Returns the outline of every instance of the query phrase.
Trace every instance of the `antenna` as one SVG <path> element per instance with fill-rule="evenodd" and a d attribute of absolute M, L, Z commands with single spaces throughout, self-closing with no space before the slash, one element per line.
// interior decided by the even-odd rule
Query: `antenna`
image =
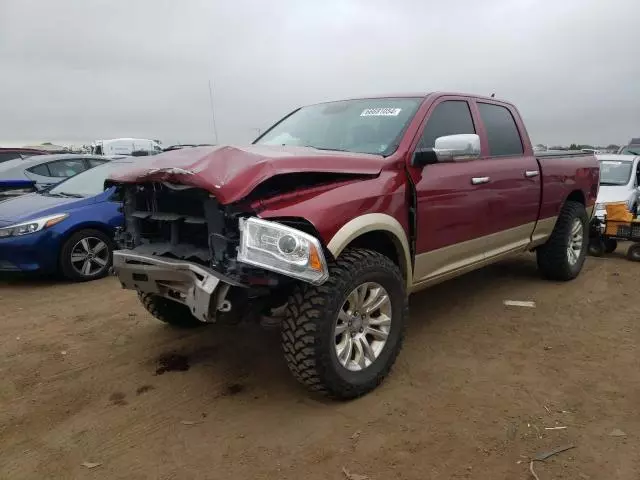
<path fill-rule="evenodd" d="M 214 109 L 212 82 L 213 81 L 209 80 L 208 83 L 210 102 L 211 113 L 213 129 L 215 137 L 215 143 L 217 146 L 218 142 L 218 136 L 216 123 Z"/>
<path fill-rule="evenodd" d="M 491 98 L 495 98 L 495 92 L 491 94 Z"/>

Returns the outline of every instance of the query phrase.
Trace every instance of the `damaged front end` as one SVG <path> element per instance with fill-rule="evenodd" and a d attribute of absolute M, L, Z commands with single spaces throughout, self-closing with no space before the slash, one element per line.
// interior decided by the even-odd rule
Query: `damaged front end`
<path fill-rule="evenodd" d="M 119 249 L 114 252 L 113 267 L 123 287 L 143 293 L 151 293 L 186 305 L 197 319 L 204 322 L 215 322 L 219 314 L 228 314 L 233 311 L 240 316 L 253 300 L 267 297 L 299 280 L 317 284 L 326 281 L 328 271 L 322 246 L 316 237 L 281 223 L 258 219 L 250 207 L 241 204 L 223 205 L 206 190 L 164 182 L 133 183 L 118 184 L 118 193 L 123 205 L 126 225 L 115 234 Z"/>

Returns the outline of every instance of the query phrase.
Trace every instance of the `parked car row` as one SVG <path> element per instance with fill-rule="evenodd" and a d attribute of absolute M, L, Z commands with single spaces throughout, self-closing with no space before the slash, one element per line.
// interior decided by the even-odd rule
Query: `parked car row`
<path fill-rule="evenodd" d="M 0 164 L 7 161 L 17 159 L 24 159 L 30 157 L 34 155 L 45 155 L 49 153 L 44 150 L 39 150 L 28 148 L 0 148 Z"/>
<path fill-rule="evenodd" d="M 24 159 L 13 159 L 0 164 L 0 200 L 7 197 L 19 195 L 30 191 L 41 190 L 56 184 L 70 177 L 111 160 L 107 157 L 75 154 L 54 154 L 52 155 L 37 155 Z M 22 186 L 16 189 L 16 184 Z"/>
<path fill-rule="evenodd" d="M 0 271 L 22 272 L 60 273 L 68 279 L 75 281 L 92 280 L 106 275 L 111 264 L 115 228 L 122 224 L 121 204 L 113 199 L 113 189 L 104 190 L 104 181 L 113 170 L 130 166 L 134 159 L 119 159 L 108 162 L 103 160 L 97 166 L 85 170 L 49 188 L 0 202 Z"/>

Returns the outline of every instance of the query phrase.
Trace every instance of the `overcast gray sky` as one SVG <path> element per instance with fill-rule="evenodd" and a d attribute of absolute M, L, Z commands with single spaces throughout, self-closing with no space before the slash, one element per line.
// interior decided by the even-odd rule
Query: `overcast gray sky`
<path fill-rule="evenodd" d="M 214 142 L 207 80 L 213 80 L 215 111 L 220 143 L 250 142 L 257 132 L 298 105 L 362 94 L 414 91 L 451 90 L 496 95 L 514 102 L 520 108 L 535 143 L 623 143 L 640 133 L 640 0 L 631 0 L 125 0 L 0 0 L 0 144 L 20 144 L 37 141 L 87 142 L 95 139 L 128 136 L 160 139 L 164 142 Z"/>

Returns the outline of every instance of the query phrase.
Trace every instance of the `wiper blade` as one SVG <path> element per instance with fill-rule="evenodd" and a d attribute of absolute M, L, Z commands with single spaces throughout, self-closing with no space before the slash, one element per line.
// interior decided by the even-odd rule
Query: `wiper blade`
<path fill-rule="evenodd" d="M 305 145 L 305 147 L 312 148 L 318 150 L 329 151 L 346 152 L 350 152 L 349 150 L 333 148 L 321 147 L 319 147 L 311 145 Z"/>
<path fill-rule="evenodd" d="M 63 192 L 58 192 L 54 194 L 51 195 L 55 195 L 63 197 L 78 198 L 84 198 L 84 195 L 77 194 L 73 193 Z"/>

